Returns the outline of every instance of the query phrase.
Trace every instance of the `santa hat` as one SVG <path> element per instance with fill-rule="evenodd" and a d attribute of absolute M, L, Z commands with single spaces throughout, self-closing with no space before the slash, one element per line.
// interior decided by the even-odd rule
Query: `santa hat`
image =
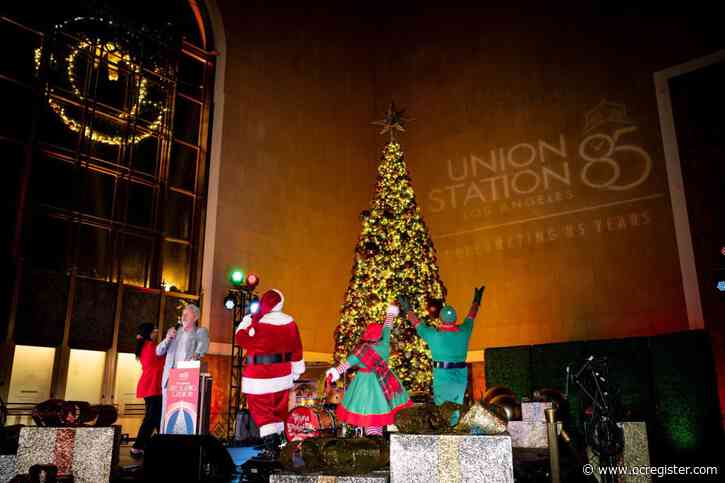
<path fill-rule="evenodd" d="M 379 341 L 382 337 L 383 325 L 379 323 L 370 323 L 363 334 L 361 339 L 365 342 L 375 342 Z"/>
<path fill-rule="evenodd" d="M 280 290 L 272 289 L 264 293 L 261 298 L 258 311 L 252 316 L 252 321 L 256 323 L 264 316 L 271 312 L 281 312 L 284 302 L 284 297 Z"/>

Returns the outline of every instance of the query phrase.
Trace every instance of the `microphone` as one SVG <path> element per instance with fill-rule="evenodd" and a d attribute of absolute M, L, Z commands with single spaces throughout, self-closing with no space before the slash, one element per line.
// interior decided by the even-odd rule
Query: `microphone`
<path fill-rule="evenodd" d="M 178 332 L 182 326 L 183 325 L 179 322 L 177 322 L 174 326 L 173 328 Z M 170 338 L 173 339 L 173 338 L 174 337 Z M 168 333 L 167 336 L 168 338 Z"/>

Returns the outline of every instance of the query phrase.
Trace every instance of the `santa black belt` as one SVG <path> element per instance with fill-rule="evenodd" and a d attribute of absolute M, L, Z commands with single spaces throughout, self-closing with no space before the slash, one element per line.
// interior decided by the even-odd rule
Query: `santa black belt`
<path fill-rule="evenodd" d="M 466 367 L 466 362 L 459 362 L 437 361 L 432 361 L 433 368 L 450 369 L 457 369 Z"/>
<path fill-rule="evenodd" d="M 292 353 L 287 353 L 265 354 L 258 354 L 251 356 L 245 356 L 245 363 L 249 365 L 262 365 L 279 363 L 286 362 L 290 362 L 292 359 Z"/>

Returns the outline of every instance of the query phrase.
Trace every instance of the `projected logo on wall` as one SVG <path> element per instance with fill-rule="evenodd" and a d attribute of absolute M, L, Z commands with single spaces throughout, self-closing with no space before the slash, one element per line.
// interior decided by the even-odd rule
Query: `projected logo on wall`
<path fill-rule="evenodd" d="M 561 133 L 556 139 L 543 139 L 490 149 L 488 155 L 471 154 L 463 158 L 445 160 L 447 185 L 434 187 L 428 192 L 427 207 L 433 218 L 440 216 L 456 221 L 456 229 L 434 233 L 434 239 L 446 239 L 499 228 L 541 221 L 550 223 L 546 229 L 528 233 L 522 231 L 509 240 L 491 240 L 488 249 L 512 248 L 564 238 L 582 237 L 592 230 L 600 232 L 635 227 L 651 223 L 651 215 L 646 208 L 620 214 L 612 219 L 595 215 L 583 221 L 579 215 L 576 223 L 560 222 L 570 215 L 601 212 L 603 208 L 630 205 L 639 206 L 636 202 L 663 197 L 663 193 L 654 193 L 648 182 L 653 170 L 652 158 L 640 139 L 638 126 L 628 117 L 625 105 L 603 100 L 586 114 L 582 134 L 575 137 Z"/>

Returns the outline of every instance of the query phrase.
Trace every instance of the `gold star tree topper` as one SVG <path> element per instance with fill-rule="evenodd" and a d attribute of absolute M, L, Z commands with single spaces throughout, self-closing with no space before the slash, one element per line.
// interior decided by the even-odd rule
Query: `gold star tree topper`
<path fill-rule="evenodd" d="M 392 142 L 395 138 L 394 134 L 396 130 L 402 132 L 406 131 L 404 124 L 412 120 L 408 118 L 404 117 L 405 110 L 397 110 L 393 101 L 391 103 L 384 119 L 371 123 L 374 125 L 382 126 L 383 128 L 380 132 L 380 134 L 390 133 L 390 139 Z"/>

